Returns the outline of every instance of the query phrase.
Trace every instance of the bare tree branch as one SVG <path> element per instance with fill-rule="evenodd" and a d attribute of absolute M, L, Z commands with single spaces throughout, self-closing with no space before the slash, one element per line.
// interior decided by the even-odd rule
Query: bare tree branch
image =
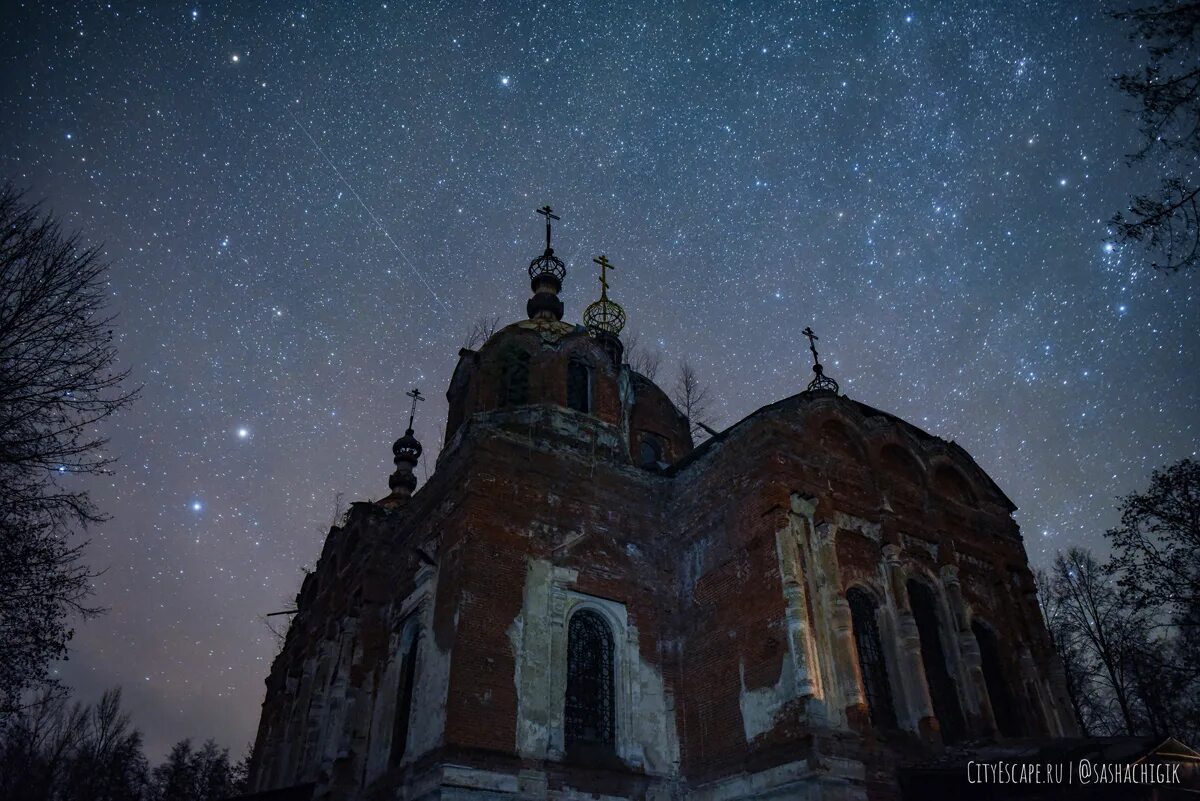
<path fill-rule="evenodd" d="M 113 460 L 102 451 L 106 441 L 98 432 L 98 424 L 133 400 L 137 391 L 124 389 L 128 373 L 117 370 L 104 266 L 97 248 L 84 247 L 77 235 L 66 235 L 56 221 L 7 185 L 0 186 L 0 720 L 19 711 L 21 691 L 45 680 L 48 662 L 63 657 L 72 634 L 68 621 L 97 614 L 101 610 L 87 604 L 94 575 L 83 562 L 84 543 L 71 543 L 72 528 L 105 519 L 74 479 L 80 474 L 105 474 Z"/>
<path fill-rule="evenodd" d="M 1200 157 L 1200 65 L 1200 2 L 1181 0 L 1164 0 L 1112 13 L 1112 17 L 1131 26 L 1130 39 L 1149 52 L 1149 60 L 1142 71 L 1125 73 L 1114 78 L 1118 88 L 1136 101 L 1141 144 L 1128 158 L 1131 163 L 1160 158 L 1164 174 L 1157 192 L 1134 195 L 1129 208 L 1113 216 L 1110 221 L 1117 241 L 1139 243 L 1154 255 L 1151 266 L 1171 272 L 1200 266 L 1200 175 L 1196 174 Z"/>
<path fill-rule="evenodd" d="M 462 343 L 462 349 L 474 350 L 486 343 L 500 328 L 500 318 L 497 314 L 492 316 L 481 316 L 474 321 L 464 337 Z"/>

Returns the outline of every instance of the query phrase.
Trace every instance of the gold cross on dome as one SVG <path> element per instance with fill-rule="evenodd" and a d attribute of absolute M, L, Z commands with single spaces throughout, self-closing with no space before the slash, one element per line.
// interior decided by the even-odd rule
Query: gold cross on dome
<path fill-rule="evenodd" d="M 615 269 L 615 266 L 608 261 L 606 256 L 603 254 L 597 258 L 593 259 L 594 263 L 600 264 L 601 270 L 601 274 L 599 279 L 602 286 L 602 296 L 606 298 L 606 293 L 609 286 L 607 280 L 607 269 Z"/>

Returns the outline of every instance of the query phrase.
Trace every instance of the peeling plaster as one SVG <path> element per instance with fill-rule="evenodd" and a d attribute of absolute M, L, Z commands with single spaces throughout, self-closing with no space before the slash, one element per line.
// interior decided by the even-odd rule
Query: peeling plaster
<path fill-rule="evenodd" d="M 600 613 L 612 627 L 615 650 L 616 749 L 618 757 L 655 775 L 677 775 L 679 758 L 674 702 L 657 667 L 641 659 L 637 629 L 628 618 L 626 607 L 617 601 L 589 596 L 570 589 L 578 574 L 573 570 L 556 567 L 546 560 L 529 559 L 522 608 L 506 631 L 514 659 L 514 684 L 517 696 L 516 749 L 524 757 L 559 759 L 563 756 L 567 653 L 567 622 L 575 609 L 585 607 Z"/>
<path fill-rule="evenodd" d="M 773 729 L 778 716 L 787 702 L 795 698 L 793 671 L 789 661 L 784 658 L 778 682 L 773 686 L 750 690 L 746 686 L 744 661 L 739 663 L 740 687 L 739 701 L 745 738 L 748 743 Z"/>

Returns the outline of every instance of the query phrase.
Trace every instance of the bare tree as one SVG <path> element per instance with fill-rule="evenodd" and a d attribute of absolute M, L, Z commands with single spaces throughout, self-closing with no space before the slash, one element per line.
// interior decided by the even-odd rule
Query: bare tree
<path fill-rule="evenodd" d="M 85 707 L 78 703 L 68 704 L 64 696 L 50 688 L 17 716 L 11 717 L 0 731 L 0 797 L 13 801 L 89 801 L 100 798 L 109 801 L 143 801 L 147 781 L 147 762 L 142 750 L 142 735 L 131 725 L 128 715 L 120 709 L 120 690 L 107 691 L 96 705 Z"/>
<path fill-rule="evenodd" d="M 657 374 L 661 364 L 661 353 L 641 343 L 641 332 L 633 331 L 626 335 L 623 342 L 624 348 L 624 360 L 632 370 L 653 381 Z"/>
<path fill-rule="evenodd" d="M 1147 622 L 1124 601 L 1109 574 L 1086 549 L 1072 548 L 1055 558 L 1049 584 L 1054 624 L 1057 628 L 1056 643 L 1065 650 L 1064 667 L 1073 665 L 1077 671 L 1075 680 L 1094 709 L 1081 717 L 1093 735 L 1138 734 L 1142 731 L 1136 711 L 1136 656 L 1150 646 L 1144 637 Z"/>
<path fill-rule="evenodd" d="M 464 337 L 462 343 L 462 349 L 474 350 L 485 343 L 499 330 L 501 321 L 498 315 L 482 316 L 474 321 Z"/>
<path fill-rule="evenodd" d="M 1066 598 L 1059 595 L 1050 574 L 1043 570 L 1038 570 L 1035 575 L 1038 601 L 1053 645 L 1063 667 L 1067 693 L 1083 737 L 1091 736 L 1100 722 L 1094 708 L 1094 695 L 1090 693 L 1090 678 L 1086 665 L 1087 661 L 1082 642 L 1075 634 L 1073 622 L 1065 610 Z"/>
<path fill-rule="evenodd" d="M 153 769 L 149 801 L 220 801 L 243 789 L 245 764 L 231 762 L 227 749 L 219 748 L 214 741 L 208 740 L 198 749 L 193 749 L 190 739 L 184 739 L 175 744 L 164 763 Z"/>
<path fill-rule="evenodd" d="M 104 438 L 96 433 L 98 424 L 131 401 L 137 392 L 123 389 L 127 374 L 115 369 L 116 357 L 100 250 L 83 246 L 78 235 L 65 235 L 57 222 L 6 184 L 0 188 L 0 718 L 14 712 L 21 691 L 45 679 L 48 662 L 63 656 L 72 633 L 67 623 L 72 616 L 96 613 L 86 605 L 92 575 L 82 561 L 83 544 L 70 544 L 71 529 L 105 519 L 73 477 L 106 472 L 111 459 L 103 454 Z"/>
<path fill-rule="evenodd" d="M 1148 53 L 1149 59 L 1143 70 L 1117 76 L 1116 85 L 1139 104 L 1136 113 L 1142 138 L 1141 147 L 1127 157 L 1130 163 L 1161 159 L 1164 175 L 1157 190 L 1133 197 L 1128 210 L 1117 214 L 1110 220 L 1119 241 L 1140 243 L 1156 255 L 1152 266 L 1170 271 L 1200 266 L 1200 111 L 1200 3 L 1193 0 L 1160 0 L 1111 14 L 1115 19 L 1133 25 L 1130 38 Z"/>
<path fill-rule="evenodd" d="M 710 387 L 702 381 L 691 362 L 685 358 L 680 364 L 679 370 L 672 398 L 676 406 L 687 418 L 693 439 L 700 440 L 707 438 L 708 432 L 703 424 L 708 415 L 711 402 Z"/>
<path fill-rule="evenodd" d="M 1164 610 L 1176 625 L 1196 627 L 1195 610 L 1200 609 L 1200 505 L 1200 462 L 1184 459 L 1164 469 L 1154 471 L 1147 492 L 1129 494 L 1120 502 L 1121 524 L 1105 533 L 1114 547 L 1110 572 L 1120 573 L 1120 584 L 1140 609 Z"/>

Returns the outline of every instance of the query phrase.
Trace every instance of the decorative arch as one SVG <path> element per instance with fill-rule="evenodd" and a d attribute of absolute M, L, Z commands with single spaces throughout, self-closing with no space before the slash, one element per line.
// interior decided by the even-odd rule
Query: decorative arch
<path fill-rule="evenodd" d="M 874 594 L 860 586 L 856 585 L 847 589 L 846 598 L 850 611 L 852 628 L 863 689 L 873 725 L 882 728 L 895 728 L 896 716 L 878 618 L 879 604 Z"/>
<path fill-rule="evenodd" d="M 923 487 L 925 480 L 925 471 L 921 462 L 910 449 L 895 442 L 887 442 L 881 446 L 878 458 L 882 471 L 908 485 L 916 487 Z"/>
<path fill-rule="evenodd" d="M 970 482 L 959 469 L 948 464 L 943 463 L 936 466 L 933 472 L 933 487 L 939 495 L 959 502 L 965 505 L 973 507 L 977 505 L 977 496 Z"/>
<path fill-rule="evenodd" d="M 578 747 L 614 749 L 616 737 L 616 708 L 615 645 L 612 627 L 601 612 L 585 607 L 574 612 L 569 619 L 567 641 L 567 673 L 564 715 L 564 739 L 567 751 Z"/>
<path fill-rule="evenodd" d="M 846 453 L 863 463 L 867 463 L 867 452 L 866 443 L 862 436 L 844 421 L 837 416 L 830 416 L 821 421 L 818 430 L 821 443 L 827 447 L 834 447 Z"/>
<path fill-rule="evenodd" d="M 940 725 L 943 738 L 946 742 L 954 742 L 962 738 L 965 733 L 965 726 L 956 683 L 951 675 L 945 641 L 942 635 L 944 630 L 936 590 L 928 584 L 916 578 L 909 578 L 906 585 L 910 606 L 918 632 L 921 657 L 934 714 Z"/>

